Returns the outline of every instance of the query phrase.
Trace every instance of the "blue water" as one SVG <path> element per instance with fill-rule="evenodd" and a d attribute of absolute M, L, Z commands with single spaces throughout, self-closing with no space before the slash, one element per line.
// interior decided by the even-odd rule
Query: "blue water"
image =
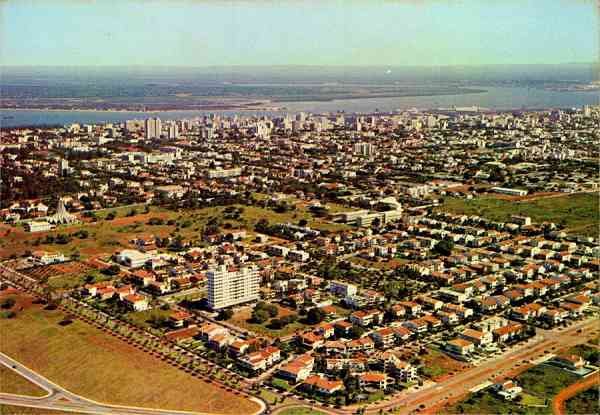
<path fill-rule="evenodd" d="M 533 88 L 517 87 L 483 87 L 487 92 L 475 94 L 387 98 L 337 100 L 324 102 L 311 101 L 275 104 L 286 108 L 284 112 L 294 113 L 302 111 L 314 113 L 344 111 L 348 113 L 355 112 L 392 111 L 412 108 L 425 109 L 474 106 L 496 110 L 527 109 L 569 108 L 600 104 L 600 95 L 598 91 L 582 92 L 559 92 Z M 277 115 L 283 113 L 278 111 L 271 112 L 259 111 L 170 111 L 166 112 L 104 111 L 59 111 L 37 110 L 1 110 L 0 126 L 7 127 L 55 124 L 121 122 L 130 119 L 141 119 L 157 116 L 163 119 L 188 119 L 212 113 L 219 113 L 225 115 L 239 114 L 256 115 Z"/>

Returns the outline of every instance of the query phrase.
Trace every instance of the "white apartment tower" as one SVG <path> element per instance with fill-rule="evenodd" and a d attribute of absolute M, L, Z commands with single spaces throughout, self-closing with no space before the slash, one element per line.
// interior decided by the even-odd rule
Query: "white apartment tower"
<path fill-rule="evenodd" d="M 174 122 L 170 124 L 168 130 L 168 138 L 172 140 L 173 139 L 177 139 L 179 136 L 179 129 L 177 123 Z"/>
<path fill-rule="evenodd" d="M 369 157 L 375 154 L 375 148 L 372 143 L 364 142 L 358 142 L 360 143 L 355 143 L 353 146 L 353 152 L 360 155 L 364 156 Z"/>
<path fill-rule="evenodd" d="M 60 176 L 67 176 L 70 170 L 68 160 L 60 158 L 58 162 L 58 172 Z"/>
<path fill-rule="evenodd" d="M 145 121 L 145 135 L 146 139 L 160 138 L 162 129 L 161 119 L 157 118 L 150 118 Z"/>
<path fill-rule="evenodd" d="M 242 303 L 259 300 L 260 276 L 257 267 L 234 268 L 221 265 L 217 269 L 207 272 L 208 282 L 208 302 L 209 306 L 213 311 Z"/>

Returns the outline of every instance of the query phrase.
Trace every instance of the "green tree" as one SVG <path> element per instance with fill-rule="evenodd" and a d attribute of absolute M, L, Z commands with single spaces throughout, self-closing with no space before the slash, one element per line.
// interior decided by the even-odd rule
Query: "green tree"
<path fill-rule="evenodd" d="M 354 338 L 360 338 L 365 332 L 365 331 L 362 327 L 354 325 L 351 329 L 350 332 L 351 337 Z"/>
<path fill-rule="evenodd" d="M 319 308 L 315 307 L 309 310 L 307 314 L 307 320 L 308 324 L 318 324 L 323 321 L 324 315 L 323 311 Z"/>
<path fill-rule="evenodd" d="M 266 305 L 264 309 L 266 310 L 270 317 L 276 317 L 278 314 L 278 309 L 275 305 L 269 304 L 267 305 Z"/>
<path fill-rule="evenodd" d="M 227 320 L 233 317 L 233 311 L 230 309 L 223 309 L 222 311 L 221 309 L 217 317 L 217 320 Z"/>
<path fill-rule="evenodd" d="M 4 298 L 0 303 L 0 308 L 5 309 L 9 309 L 13 307 L 16 303 L 15 299 L 11 298 Z"/>
<path fill-rule="evenodd" d="M 252 313 L 252 321 L 258 324 L 262 324 L 263 323 L 269 319 L 269 315 L 268 312 L 262 309 L 257 309 L 259 310 L 254 310 Z"/>
<path fill-rule="evenodd" d="M 436 244 L 432 250 L 434 252 L 440 255 L 445 256 L 450 256 L 454 247 L 454 244 L 450 241 L 442 240 Z"/>

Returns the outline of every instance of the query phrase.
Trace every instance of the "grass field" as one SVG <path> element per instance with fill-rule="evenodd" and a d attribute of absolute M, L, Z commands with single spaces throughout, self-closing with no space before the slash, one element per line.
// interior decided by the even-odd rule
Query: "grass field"
<path fill-rule="evenodd" d="M 67 415 L 83 415 L 82 413 L 69 411 L 63 411 L 43 409 L 19 406 L 7 405 L 0 404 L 0 415 Z"/>
<path fill-rule="evenodd" d="M 87 283 L 86 279 L 89 275 L 95 277 L 91 283 L 96 283 L 110 280 L 112 277 L 103 274 L 95 270 L 91 270 L 80 274 L 63 275 L 59 275 L 51 277 L 47 280 L 48 285 L 56 289 L 70 289 L 83 286 Z"/>
<path fill-rule="evenodd" d="M 276 330 L 268 327 L 269 320 L 262 324 L 258 324 L 250 322 L 252 311 L 252 307 L 246 307 L 234 313 L 233 317 L 226 321 L 243 329 L 252 331 L 260 335 L 274 338 L 288 335 L 299 330 L 301 331 L 309 327 L 299 321 L 286 325 L 283 329 Z M 296 312 L 289 309 L 276 305 L 279 311 L 277 319 Z"/>
<path fill-rule="evenodd" d="M 542 364 L 529 369 L 517 376 L 516 381 L 525 391 L 544 398 L 551 399 L 562 389 L 577 381 L 579 377 L 564 370 L 551 366 Z"/>
<path fill-rule="evenodd" d="M 434 380 L 439 379 L 453 373 L 461 372 L 467 364 L 455 360 L 443 353 L 435 349 L 429 348 L 427 354 L 417 356 L 421 361 L 423 365 L 422 371 L 424 375 Z"/>
<path fill-rule="evenodd" d="M 502 398 L 498 397 L 488 390 L 484 390 L 470 395 L 467 399 L 456 404 L 447 409 L 442 413 L 484 415 L 499 414 L 511 414 L 534 415 L 541 415 L 552 414 L 551 406 L 541 407 L 531 406 L 525 402 L 521 403 L 517 402 L 506 401 Z"/>
<path fill-rule="evenodd" d="M 291 401 L 289 398 L 284 398 L 282 402 L 281 398 L 276 394 L 266 389 L 261 389 L 260 393 L 260 397 L 266 401 L 268 403 L 273 405 L 278 404 L 287 403 Z"/>
<path fill-rule="evenodd" d="M 481 414 L 530 414 L 534 415 L 551 414 L 552 410 L 550 403 L 556 394 L 566 387 L 578 381 L 580 377 L 555 367 L 543 364 L 530 368 L 516 377 L 516 383 L 524 389 L 519 399 L 512 402 L 498 397 L 489 390 L 484 390 L 470 395 L 467 399 L 457 403 L 448 409 L 448 413 Z"/>
<path fill-rule="evenodd" d="M 152 327 L 151 322 L 153 318 L 162 318 L 167 319 L 173 311 L 167 310 L 163 310 L 159 308 L 144 311 L 136 312 L 131 312 L 126 314 L 126 318 L 132 322 L 135 326 L 146 328 Z"/>
<path fill-rule="evenodd" d="M 600 397 L 597 384 L 596 386 L 586 390 L 566 401 L 565 406 L 568 414 L 596 414 L 600 412 L 600 408 L 599 401 Z"/>
<path fill-rule="evenodd" d="M 232 206 L 243 210 L 238 219 L 224 219 L 225 207 L 211 207 L 200 209 L 189 209 L 180 212 L 156 207 L 152 207 L 150 213 L 141 213 L 130 217 L 124 216 L 127 212 L 116 209 L 117 217 L 111 221 L 101 220 L 108 211 L 104 211 L 97 222 L 86 222 L 74 225 L 60 226 L 55 230 L 48 232 L 28 233 L 21 227 L 12 227 L 8 225 L 0 225 L 0 258 L 7 258 L 13 254 L 20 255 L 28 250 L 32 251 L 36 250 L 57 251 L 70 255 L 76 252 L 84 258 L 101 254 L 111 254 L 129 245 L 129 241 L 135 237 L 145 237 L 157 236 L 162 237 L 180 235 L 185 239 L 199 245 L 203 242 L 199 240 L 201 232 L 211 219 L 215 219 L 224 224 L 229 223 L 235 228 L 243 228 L 252 232 L 256 223 L 263 218 L 268 220 L 271 224 L 290 222 L 296 223 L 305 218 L 310 226 L 320 230 L 336 231 L 349 229 L 348 225 L 332 223 L 325 218 L 315 218 L 302 203 L 298 203 L 293 209 L 283 213 L 278 213 L 269 208 L 237 205 Z M 88 231 L 88 237 L 83 239 L 74 236 L 71 241 L 65 244 L 48 244 L 44 242 L 47 235 L 72 234 L 82 230 Z M 160 225 L 150 225 L 146 222 L 151 218 L 160 218 L 164 222 Z M 43 241 L 35 247 L 34 242 L 39 239 Z M 59 284 L 70 284 L 67 280 Z"/>
<path fill-rule="evenodd" d="M 112 404 L 153 407 L 166 409 L 199 411 L 224 414 L 247 414 L 259 409 L 255 403 L 197 379 L 95 328 L 77 320 L 66 326 L 57 325 L 66 316 L 58 310 L 52 311 L 44 310 L 37 304 L 18 312 L 16 318 L 0 320 L 0 330 L 3 334 L 0 350 L 71 391 L 91 399 Z"/>
<path fill-rule="evenodd" d="M 503 221 L 509 220 L 511 215 L 519 215 L 530 216 L 535 224 L 548 221 L 564 225 L 567 231 L 576 234 L 592 236 L 598 236 L 598 228 L 600 224 L 599 205 L 599 193 L 585 193 L 538 199 L 539 200 L 517 202 L 501 200 L 493 197 L 480 197 L 470 200 L 458 198 L 446 198 L 442 206 L 437 210 L 457 214 L 478 215 L 492 220 Z"/>
<path fill-rule="evenodd" d="M 0 364 L 0 392 L 39 397 L 44 396 L 48 393 L 43 389 L 32 383 L 12 370 L 3 365 Z"/>
<path fill-rule="evenodd" d="M 300 407 L 298 408 L 291 408 L 284 410 L 283 411 L 278 414 L 280 415 L 326 415 L 323 412 L 312 409 Z"/>

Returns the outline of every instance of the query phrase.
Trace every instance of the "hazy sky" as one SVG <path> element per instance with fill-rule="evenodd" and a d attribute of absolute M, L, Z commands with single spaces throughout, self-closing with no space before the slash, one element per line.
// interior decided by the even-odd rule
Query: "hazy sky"
<path fill-rule="evenodd" d="M 3 65 L 252 65 L 447 65 L 593 62 L 599 60 L 598 0 L 348 0 L 344 1 L 288 0 L 223 1 L 181 0 L 0 0 L 0 60 Z"/>

